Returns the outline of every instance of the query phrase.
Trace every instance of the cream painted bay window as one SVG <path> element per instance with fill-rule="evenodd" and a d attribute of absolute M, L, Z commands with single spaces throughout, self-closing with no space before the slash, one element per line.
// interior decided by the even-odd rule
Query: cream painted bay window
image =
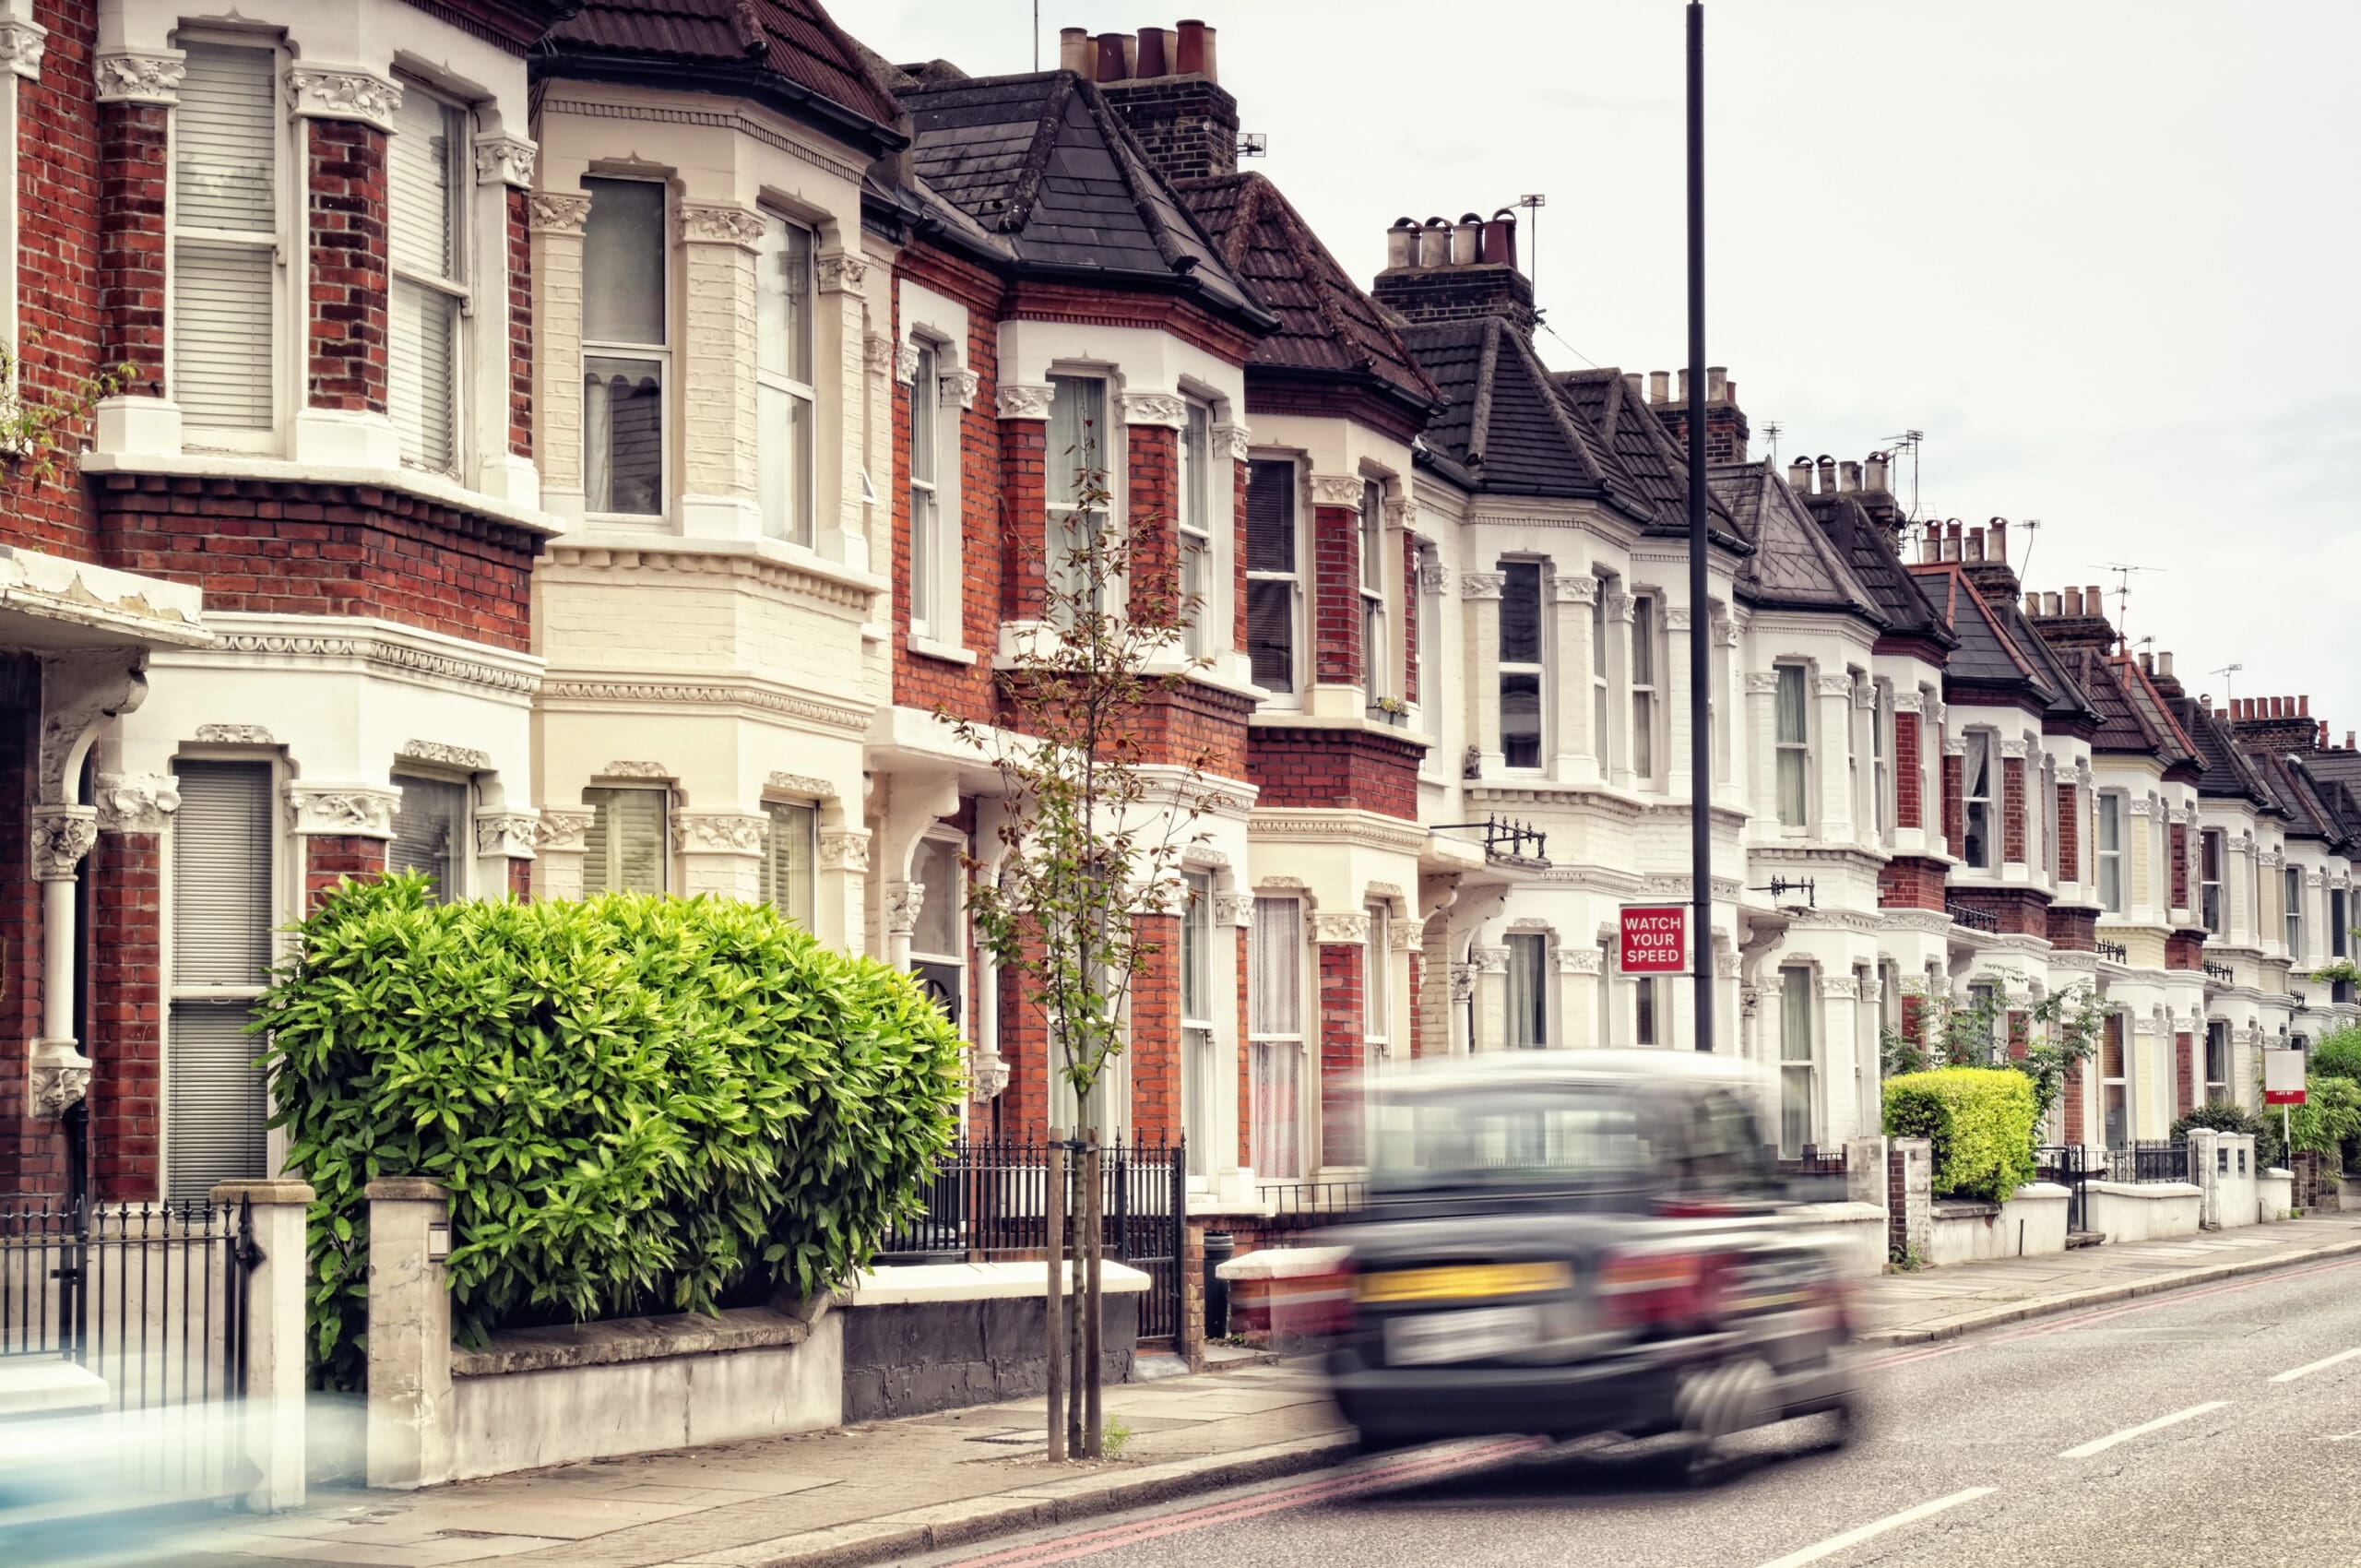
<path fill-rule="evenodd" d="M 446 903 L 468 895 L 468 863 L 472 850 L 469 824 L 470 785 L 454 780 L 397 771 L 390 780 L 401 792 L 393 821 L 393 837 L 386 850 L 389 873 L 419 872 L 431 879 L 431 902 Z"/>
<path fill-rule="evenodd" d="M 1529 560 L 1503 560 L 1498 564 L 1503 581 L 1499 615 L 1499 719 L 1504 766 L 1516 769 L 1540 768 L 1544 740 L 1544 654 L 1543 603 L 1544 563 Z"/>
<path fill-rule="evenodd" d="M 458 397 L 462 314 L 467 305 L 461 222 L 466 115 L 413 82 L 404 82 L 388 152 L 390 196 L 389 400 L 404 465 L 438 473 L 455 473 L 459 466 Z"/>
<path fill-rule="evenodd" d="M 1294 897 L 1256 897 L 1251 920 L 1249 991 L 1250 1164 L 1260 1177 L 1297 1178 L 1304 1175 L 1302 1153 L 1304 1030 L 1302 1003 L 1304 955 L 1302 905 Z"/>
<path fill-rule="evenodd" d="M 2301 867 L 2290 865 L 2284 869 L 2284 907 L 2287 956 L 2299 962 L 2305 957 L 2305 879 Z"/>
<path fill-rule="evenodd" d="M 1204 404 L 1191 398 L 1178 445 L 1180 516 L 1178 521 L 1180 613 L 1185 620 L 1184 649 L 1192 658 L 1204 658 L 1227 643 L 1227 637 L 1217 636 L 1218 598 L 1210 591 L 1218 565 L 1212 518 L 1211 411 Z"/>
<path fill-rule="evenodd" d="M 1656 656 L 1657 605 L 1653 597 L 1634 597 L 1630 665 L 1631 707 L 1631 758 L 1633 776 L 1643 785 L 1655 778 L 1657 662 Z"/>
<path fill-rule="evenodd" d="M 666 237 L 666 187 L 651 181 L 586 177 L 582 184 L 592 199 L 584 232 L 584 469 L 587 510 L 592 514 L 635 517 L 661 517 L 667 508 L 669 445 L 665 412 L 670 367 Z"/>
<path fill-rule="evenodd" d="M 909 588 L 912 633 L 955 642 L 957 629 L 947 622 L 937 631 L 943 571 L 938 482 L 938 457 L 941 421 L 938 357 L 934 345 L 921 340 L 916 346 L 917 367 L 909 395 Z"/>
<path fill-rule="evenodd" d="M 172 824 L 172 968 L 166 1061 L 165 1194 L 168 1200 L 203 1202 L 215 1182 L 267 1175 L 267 1102 L 264 1075 L 253 1065 L 258 1044 L 245 1028 L 267 980 L 273 927 L 273 775 L 268 763 L 185 760 L 174 766 L 181 803 Z"/>
<path fill-rule="evenodd" d="M 1811 969 L 1800 966 L 1782 968 L 1780 1156 L 1784 1158 L 1798 1158 L 1805 1146 L 1815 1142 L 1814 1120 L 1816 1058 Z"/>
<path fill-rule="evenodd" d="M 1361 647 L 1366 705 L 1372 711 L 1392 694 L 1388 680 L 1390 654 L 1385 616 L 1383 487 L 1375 481 L 1364 481 L 1358 520 Z"/>
<path fill-rule="evenodd" d="M 765 806 L 768 822 L 759 890 L 761 899 L 807 930 L 813 929 L 815 910 L 816 808 L 806 804 L 774 802 Z"/>
<path fill-rule="evenodd" d="M 279 290 L 279 148 L 285 123 L 277 101 L 277 57 L 272 50 L 183 39 L 186 69 L 172 120 L 170 386 L 172 398 L 199 444 L 210 444 L 217 433 L 269 431 L 276 417 L 275 353 Z"/>
<path fill-rule="evenodd" d="M 1808 826 L 1809 800 L 1809 681 L 1807 670 L 1798 664 L 1781 664 L 1775 669 L 1776 779 L 1778 819 L 1782 826 L 1799 829 Z"/>
<path fill-rule="evenodd" d="M 583 798 L 592 812 L 592 821 L 586 836 L 582 886 L 586 897 L 611 891 L 662 893 L 667 890 L 669 853 L 669 792 L 661 789 L 628 787 L 587 789 Z"/>
<path fill-rule="evenodd" d="M 1214 1022 L 1216 991 L 1214 975 L 1214 891 L 1211 873 L 1189 870 L 1183 873 L 1186 899 L 1180 914 L 1180 958 L 1182 1048 L 1181 1122 L 1188 1146 L 1189 1175 L 1204 1178 L 1213 1170 L 1212 1151 L 1216 1141 L 1214 1110 L 1216 1100 L 1217 1044 Z"/>
<path fill-rule="evenodd" d="M 1112 471 L 1107 432 L 1107 383 L 1099 377 L 1051 375 L 1053 393 L 1048 427 L 1046 462 L 1048 575 L 1052 599 L 1050 619 L 1062 622 L 1079 609 L 1093 614 L 1106 613 L 1105 591 L 1111 587 L 1102 567 L 1094 582 L 1091 562 L 1106 523 Z"/>
<path fill-rule="evenodd" d="M 1978 870 L 1994 870 L 1992 782 L 1992 735 L 1987 731 L 1970 731 L 1964 736 L 1963 782 L 1964 825 L 1963 862 Z"/>
<path fill-rule="evenodd" d="M 757 488 L 765 535 L 810 546 L 814 531 L 813 244 L 808 228 L 766 213 L 757 263 L 757 327 L 756 388 L 758 435 Z M 927 388 L 929 461 L 938 440 L 935 376 L 924 373 L 917 384 Z M 912 459 L 918 459 L 919 407 L 915 386 L 912 405 Z"/>
<path fill-rule="evenodd" d="M 1292 707 L 1297 697 L 1297 652 L 1302 572 L 1298 526 L 1298 469 L 1293 460 L 1254 458 L 1250 465 L 1247 504 L 1248 641 L 1252 680 L 1264 690 Z"/>
<path fill-rule="evenodd" d="M 2122 825 L 2123 797 L 2112 792 L 2101 792 L 2095 799 L 2096 835 L 2095 858 L 2099 897 L 2102 908 L 2110 914 L 2123 912 Z"/>
<path fill-rule="evenodd" d="M 2225 935 L 2223 879 L 2225 850 L 2225 833 L 2218 829 L 2203 829 L 2200 836 L 2200 891 L 2201 921 L 2209 933 L 2217 936 Z"/>

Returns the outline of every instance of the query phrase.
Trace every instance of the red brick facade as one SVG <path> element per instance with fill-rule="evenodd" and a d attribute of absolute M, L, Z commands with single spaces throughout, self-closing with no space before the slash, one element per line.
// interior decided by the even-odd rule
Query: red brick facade
<path fill-rule="evenodd" d="M 2054 948 L 2081 952 L 2095 952 L 2097 910 L 2092 909 L 2053 905 L 2047 913 L 2047 937 Z"/>
<path fill-rule="evenodd" d="M 2171 862 L 2169 883 L 2172 910 L 2186 910 L 2191 908 L 2189 890 L 2189 833 L 2186 824 L 2173 823 L 2168 826 L 2168 839 Z"/>
<path fill-rule="evenodd" d="M 1129 1117 L 1121 1119 L 1137 1137 L 1167 1143 L 1178 1137 L 1182 1126 L 1180 972 L 1179 959 L 1180 921 L 1178 916 L 1141 916 L 1133 920 L 1134 940 L 1140 944 L 1142 961 L 1133 980 L 1130 1013 L 1129 1044 L 1125 1055 L 1129 1075 Z"/>
<path fill-rule="evenodd" d="M 33 765 L 39 724 L 37 670 L 30 658 L 15 654 L 0 661 L 6 690 L 18 699 L 0 707 L 0 1179 L 12 1191 L 53 1194 L 66 1191 L 65 1145 L 55 1121 L 37 1121 L 27 1115 L 27 1055 L 30 1042 L 42 1034 L 43 1009 L 42 894 L 30 876 L 30 807 L 34 793 Z"/>
<path fill-rule="evenodd" d="M 1893 715 L 1896 800 L 1895 822 L 1899 828 L 1918 828 L 1925 826 L 1922 814 L 1923 757 L 1920 738 L 1921 716 L 1916 712 L 1898 711 Z"/>
<path fill-rule="evenodd" d="M 1963 886 L 1948 888 L 1945 896 L 1949 903 L 1989 914 L 1998 923 L 2000 933 L 2047 937 L 2048 930 L 2048 895 L 2027 888 L 1997 888 Z"/>
<path fill-rule="evenodd" d="M 91 890 L 87 968 L 90 987 L 84 1052 L 97 1063 L 90 1092 L 91 1142 L 99 1197 L 145 1200 L 160 1194 L 161 1041 L 163 1024 L 160 965 L 161 864 L 160 834 L 102 834 L 83 871 Z"/>
<path fill-rule="evenodd" d="M 1259 790 L 1258 804 L 1275 807 L 1326 807 L 1365 810 L 1413 821 L 1418 814 L 1418 769 L 1426 747 L 1419 742 L 1362 731 L 1310 726 L 1264 724 L 1251 731 L 1247 774 Z"/>
<path fill-rule="evenodd" d="M 2009 863 L 2024 863 L 2027 859 L 2027 820 L 2025 760 L 2017 756 L 2002 759 L 2003 858 Z"/>
<path fill-rule="evenodd" d="M 1349 685 L 1361 684 L 1363 677 L 1358 512 L 1348 508 L 1322 505 L 1314 508 L 1312 555 L 1314 577 L 1312 603 L 1313 676 L 1316 682 Z"/>
<path fill-rule="evenodd" d="M 387 865 L 387 843 L 385 839 L 357 836 L 314 836 L 303 838 L 305 857 L 305 910 L 315 910 L 344 879 L 383 876 Z"/>
<path fill-rule="evenodd" d="M 2174 1037 L 2176 1067 L 2174 1092 L 2176 1119 L 2188 1115 L 2196 1102 L 2196 1091 L 2192 1082 L 2194 1064 L 2194 1035 L 2188 1032 L 2177 1032 Z"/>
<path fill-rule="evenodd" d="M 1945 907 L 1946 868 L 1940 861 L 1908 856 L 1895 857 L 1879 870 L 1879 902 L 1881 909 L 1914 909 L 1940 911 Z"/>
<path fill-rule="evenodd" d="M 386 133 L 361 122 L 314 118 L 306 126 L 310 280 L 308 302 L 308 403 L 314 408 L 383 414 L 388 408 L 388 290 Z"/>
<path fill-rule="evenodd" d="M 2165 967 L 2170 970 L 2201 970 L 2203 963 L 2204 932 L 2196 931 L 2177 931 L 2166 933 Z"/>
<path fill-rule="evenodd" d="M 531 302 L 531 254 L 528 192 L 511 187 L 505 193 L 504 220 L 508 276 L 507 307 L 510 363 L 508 439 L 510 454 L 530 460 L 535 455 L 532 376 L 534 333 Z"/>
<path fill-rule="evenodd" d="M 2061 782 L 2058 789 L 2058 818 L 2055 827 L 2058 840 L 2059 880 L 2079 882 L 2081 878 L 2080 814 L 2078 807 L 2078 790 L 2076 786 Z"/>
<path fill-rule="evenodd" d="M 104 362 L 131 367 L 133 386 L 144 392 L 161 393 L 165 360 L 166 215 L 169 108 L 155 104 L 115 102 L 99 106 L 100 198 L 98 209 L 99 311 Z"/>
<path fill-rule="evenodd" d="M 1418 586 L 1417 540 L 1406 533 L 1403 541 L 1403 564 L 1401 606 L 1403 662 L 1402 690 L 1405 702 L 1415 705 L 1420 701 L 1418 672 L 1421 598 Z"/>
<path fill-rule="evenodd" d="M 1959 852 L 1965 840 L 1964 805 L 1964 757 L 1946 754 L 1941 762 L 1943 825 L 1945 840 L 1953 854 Z"/>
<path fill-rule="evenodd" d="M 1319 945 L 1319 1067 L 1322 1122 L 1321 1164 L 1327 1167 L 1358 1166 L 1364 1162 L 1362 1113 L 1358 1090 L 1367 1051 L 1364 1031 L 1364 944 L 1338 943 Z"/>

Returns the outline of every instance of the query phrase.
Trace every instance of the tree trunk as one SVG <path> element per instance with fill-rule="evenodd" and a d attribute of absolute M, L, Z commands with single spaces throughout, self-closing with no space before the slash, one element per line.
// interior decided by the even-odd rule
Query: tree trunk
<path fill-rule="evenodd" d="M 1078 1150 L 1073 1152 L 1067 1165 L 1070 1183 L 1067 1210 L 1074 1234 L 1072 1286 L 1073 1310 L 1068 1318 L 1068 1334 L 1062 1349 L 1068 1363 L 1065 1411 L 1067 1451 L 1072 1457 L 1087 1456 L 1083 1423 L 1083 1394 L 1085 1372 L 1082 1358 L 1083 1325 L 1087 1305 L 1082 1287 L 1086 1243 L 1084 1222 L 1083 1162 Z"/>
<path fill-rule="evenodd" d="M 1103 1457 L 1101 1263 L 1103 1253 L 1104 1224 L 1103 1164 L 1097 1129 L 1089 1131 L 1084 1156 L 1086 1186 L 1084 1245 L 1086 1249 L 1087 1273 L 1084 1288 L 1083 1328 L 1085 1376 L 1085 1455 L 1093 1458 Z"/>
<path fill-rule="evenodd" d="M 1067 1433 L 1063 1409 L 1067 1333 L 1063 1292 L 1066 1165 L 1062 1129 L 1049 1129 L 1045 1179 L 1045 1250 L 1047 1256 L 1045 1348 L 1047 1366 L 1047 1459 L 1060 1463 L 1068 1457 Z"/>

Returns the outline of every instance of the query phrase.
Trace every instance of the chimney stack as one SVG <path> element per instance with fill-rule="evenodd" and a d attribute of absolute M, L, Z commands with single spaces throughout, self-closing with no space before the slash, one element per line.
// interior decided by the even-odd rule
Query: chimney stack
<path fill-rule="evenodd" d="M 1709 466 L 1747 462 L 1750 426 L 1738 401 L 1736 385 L 1723 366 L 1709 366 L 1706 370 L 1706 459 Z M 1663 372 L 1651 373 L 1652 397 L 1659 419 L 1678 447 L 1685 454 L 1687 447 L 1689 386 L 1687 370 L 1678 372 L 1678 391 L 1669 400 L 1661 394 L 1671 377 Z M 1797 485 L 1798 493 L 1809 493 L 1809 485 Z"/>
<path fill-rule="evenodd" d="M 2300 695 L 2235 700 L 2233 704 L 2232 729 L 2240 743 L 2262 751 L 2280 754 L 2308 752 L 2325 747 L 2328 739 L 2325 724 L 2308 715 L 2308 695 Z"/>
<path fill-rule="evenodd" d="M 1092 78 L 1162 172 L 1172 179 L 1236 173 L 1240 124 L 1236 99 L 1218 85 L 1215 29 L 1191 18 L 1172 29 L 1148 28 L 1135 34 L 1112 32 L 1092 36 L 1078 28 L 1061 30 L 1060 66 Z"/>
<path fill-rule="evenodd" d="M 1471 211 L 1454 224 L 1432 216 L 1421 227 L 1398 219 L 1387 234 L 1388 266 L 1374 280 L 1371 296 L 1403 319 L 1413 322 L 1501 317 L 1529 338 L 1538 319 L 1530 279 L 1519 268 L 1516 258 L 1516 218 L 1513 209 L 1501 208 L 1488 220 Z"/>

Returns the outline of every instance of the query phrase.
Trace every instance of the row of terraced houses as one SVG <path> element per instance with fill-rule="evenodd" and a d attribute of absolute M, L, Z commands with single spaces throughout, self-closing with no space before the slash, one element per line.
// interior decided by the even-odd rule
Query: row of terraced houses
<path fill-rule="evenodd" d="M 771 901 L 822 938 L 923 973 L 969 1042 L 972 1129 L 1032 1135 L 1061 1115 L 1039 1025 L 970 943 L 961 885 L 999 852 L 999 776 L 939 715 L 995 723 L 995 672 L 1043 611 L 1042 543 L 1093 506 L 1114 529 L 1177 529 L 1198 610 L 1194 675 L 1145 716 L 1151 769 L 1208 755 L 1215 804 L 1133 1013 L 1112 1121 L 1152 1138 L 1187 1132 L 1196 1203 L 1252 1212 L 1263 1187 L 1358 1166 L 1360 1075 L 1418 1055 L 1559 1045 L 1690 1046 L 1690 984 L 1619 970 L 1619 909 L 1687 898 L 1690 813 L 1712 811 L 1717 1049 L 1775 1064 L 1789 1147 L 1875 1130 L 1880 1040 L 1941 997 L 2021 1014 L 2063 988 L 2094 986 L 2106 1024 L 2048 1135 L 2094 1145 L 2156 1135 L 2196 1101 L 2254 1099 L 2259 1047 L 2355 1018 L 2352 995 L 2306 977 L 2345 950 L 2361 834 L 2361 762 L 2296 699 L 2216 704 L 2120 645 L 2097 591 L 2019 582 L 2004 529 L 1908 521 L 1884 460 L 1766 463 L 1723 372 L 1706 388 L 1713 507 L 1707 600 L 1686 592 L 1685 392 L 1664 376 L 1548 368 L 1513 215 L 1394 222 L 1374 279 L 1349 276 L 1272 180 L 1238 170 L 1239 118 L 1206 26 L 1064 37 L 1059 69 L 992 77 L 878 59 L 802 0 L 6 0 L 0 10 L 0 325 L 29 405 L 71 410 L 89 376 L 127 366 L 70 434 L 79 460 L 0 481 L 0 1190 L 57 1191 L 80 1127 L 101 1196 L 191 1196 L 277 1162 L 244 1024 L 285 926 L 342 875 L 421 869 L 452 898 L 644 890 Z M 1691 731 L 1688 630 L 1710 620 L 1712 718 Z M 1546 831 L 1546 848 L 1487 841 L 1494 817 Z M 1693 746 L 1712 748 L 1713 801 L 1690 798 Z"/>

